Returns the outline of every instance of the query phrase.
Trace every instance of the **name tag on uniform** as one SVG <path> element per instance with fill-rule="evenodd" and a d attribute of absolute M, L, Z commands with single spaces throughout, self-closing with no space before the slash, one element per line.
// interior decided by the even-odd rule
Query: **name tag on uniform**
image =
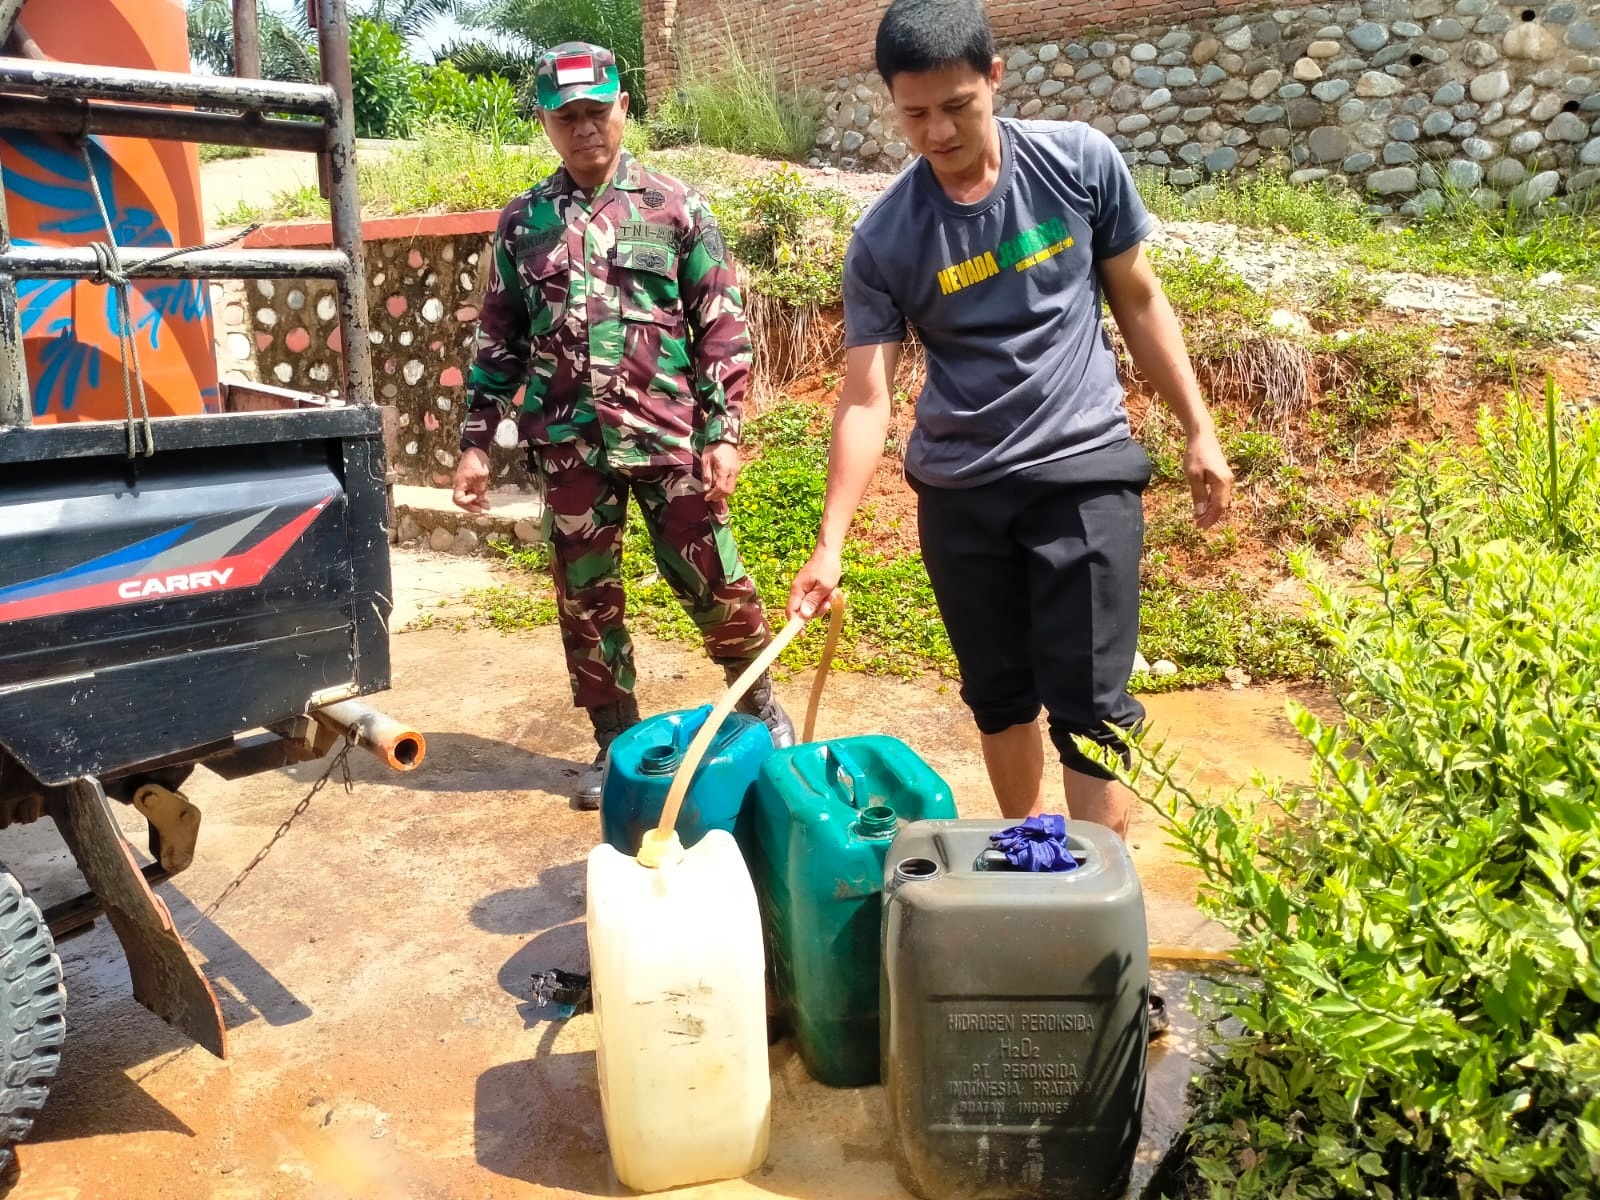
<path fill-rule="evenodd" d="M 560 242 L 566 232 L 563 228 L 557 228 L 542 230 L 523 230 L 514 235 L 511 243 L 513 256 L 518 259 L 541 252 Z"/>

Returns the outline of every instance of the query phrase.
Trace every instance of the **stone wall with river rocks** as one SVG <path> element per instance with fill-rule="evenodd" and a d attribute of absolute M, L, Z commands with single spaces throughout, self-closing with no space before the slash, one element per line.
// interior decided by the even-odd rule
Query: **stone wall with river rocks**
<path fill-rule="evenodd" d="M 996 110 L 1004 115 L 1088 122 L 1109 135 L 1134 168 L 1158 172 L 1177 187 L 1203 186 L 1235 172 L 1278 164 L 1297 182 L 1342 181 L 1367 194 L 1376 210 L 1414 215 L 1443 204 L 1447 194 L 1471 195 L 1484 207 L 1534 204 L 1600 184 L 1600 5 L 1540 0 L 1369 0 L 1361 5 L 1282 7 L 1171 26 L 1151 25 L 1003 47 L 1007 72 Z M 911 159 L 877 75 L 859 73 L 824 85 L 825 125 L 818 138 L 816 160 L 856 169 L 897 170 Z"/>
<path fill-rule="evenodd" d="M 397 407 L 401 426 L 395 469 L 402 484 L 449 486 L 458 455 L 459 429 L 465 414 L 465 374 L 472 360 L 480 294 L 479 263 L 498 215 L 497 211 L 372 220 L 363 223 L 370 329 L 377 401 Z M 337 395 L 343 377 L 335 292 L 331 282 L 261 280 L 234 289 L 223 299 L 221 362 L 224 372 L 252 363 L 237 373 L 298 390 Z M 247 237 L 245 246 L 327 247 L 330 235 L 327 223 L 288 223 L 264 227 Z M 495 482 L 531 488 L 521 452 L 496 447 L 490 454 Z"/>

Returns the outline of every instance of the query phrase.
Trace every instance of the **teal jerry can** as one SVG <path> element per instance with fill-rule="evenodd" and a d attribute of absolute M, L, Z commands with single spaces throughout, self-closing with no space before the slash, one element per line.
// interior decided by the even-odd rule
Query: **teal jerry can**
<path fill-rule="evenodd" d="M 772 752 L 761 766 L 753 808 L 749 854 L 764 926 L 776 1015 L 792 1024 L 802 1060 L 814 1079 L 831 1086 L 864 1086 L 880 1081 L 881 899 L 885 857 L 897 829 L 907 821 L 934 818 L 954 819 L 956 810 L 949 786 L 903 742 L 888 736 L 865 736 L 801 745 Z"/>
<path fill-rule="evenodd" d="M 645 831 L 658 825 L 672 781 L 693 739 L 711 713 L 712 706 L 651 716 L 623 732 L 611 745 L 602 785 L 601 822 L 603 840 L 623 854 L 636 856 Z M 730 712 L 714 736 L 687 789 L 674 829 L 685 849 L 693 846 L 711 829 L 724 829 L 746 846 L 748 834 L 741 817 L 751 800 L 761 763 L 774 750 L 769 728 L 754 716 Z"/>

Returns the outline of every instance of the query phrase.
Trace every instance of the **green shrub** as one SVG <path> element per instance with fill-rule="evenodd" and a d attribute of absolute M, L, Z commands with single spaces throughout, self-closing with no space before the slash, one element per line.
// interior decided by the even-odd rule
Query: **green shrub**
<path fill-rule="evenodd" d="M 1252 429 L 1229 432 L 1223 441 L 1227 460 L 1235 471 L 1237 480 L 1241 483 L 1270 476 L 1285 464 L 1286 456 L 1280 440 L 1270 433 Z"/>
<path fill-rule="evenodd" d="M 493 140 L 525 144 L 534 138 L 533 127 L 518 114 L 518 103 L 515 91 L 507 79 L 494 75 L 466 76 L 450 62 L 444 62 L 425 72 L 416 89 L 418 120 L 444 122 L 476 135 L 489 137 Z"/>
<path fill-rule="evenodd" d="M 771 173 L 745 182 L 728 198 L 715 206 L 720 223 L 727 232 L 734 255 L 746 273 L 751 290 L 770 300 L 794 307 L 835 305 L 841 295 L 844 257 L 857 208 L 840 192 L 809 186 L 793 168 L 784 166 Z"/>
<path fill-rule="evenodd" d="M 1237 955 L 1259 978 L 1218 987 L 1219 1009 L 1237 1024 L 1215 1037 L 1211 1070 L 1197 1082 L 1197 1110 L 1188 1131 L 1196 1194 L 1222 1199 L 1359 1197 L 1460 1200 L 1499 1195 L 1538 1200 L 1593 1195 L 1600 1150 L 1600 790 L 1600 558 L 1591 551 L 1600 504 L 1600 436 L 1593 422 L 1567 416 L 1551 386 L 1542 420 L 1516 399 L 1503 419 L 1484 418 L 1485 449 L 1418 452 L 1371 539 L 1375 560 L 1358 588 L 1342 593 L 1311 579 L 1344 718 L 1336 726 L 1292 705 L 1292 720 L 1313 753 L 1313 778 L 1305 789 L 1268 784 L 1268 800 L 1196 798 L 1174 776 L 1175 761 L 1157 745 L 1138 743 L 1129 783 L 1164 816 L 1176 845 L 1203 871 L 1201 906 L 1239 935 Z"/>
<path fill-rule="evenodd" d="M 418 106 L 417 89 L 421 79 L 421 68 L 411 58 L 403 38 L 389 26 L 372 21 L 359 19 L 351 23 L 350 46 L 353 109 L 357 137 L 396 139 L 408 137 Z"/>

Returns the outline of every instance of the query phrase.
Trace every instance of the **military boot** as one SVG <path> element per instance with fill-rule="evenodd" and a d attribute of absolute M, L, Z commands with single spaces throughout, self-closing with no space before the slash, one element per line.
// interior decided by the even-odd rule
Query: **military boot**
<path fill-rule="evenodd" d="M 769 728 L 775 748 L 792 747 L 796 741 L 796 733 L 791 720 L 779 703 L 773 691 L 770 672 L 764 672 L 736 703 L 736 711 L 757 717 Z M 730 686 L 747 668 L 748 662 L 724 663 L 725 677 Z"/>
<path fill-rule="evenodd" d="M 600 807 L 605 768 L 610 746 L 620 734 L 641 720 L 636 700 L 630 693 L 624 700 L 587 709 L 593 726 L 595 739 L 599 749 L 593 763 L 580 777 L 574 797 L 577 807 L 586 810 L 594 810 Z"/>

